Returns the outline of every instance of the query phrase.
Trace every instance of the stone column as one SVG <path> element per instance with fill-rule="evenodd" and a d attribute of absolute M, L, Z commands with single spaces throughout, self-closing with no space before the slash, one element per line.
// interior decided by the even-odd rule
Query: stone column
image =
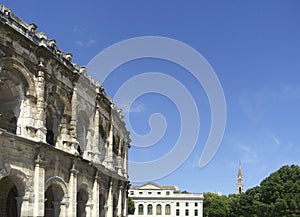
<path fill-rule="evenodd" d="M 124 204 L 123 209 L 123 216 L 126 217 L 128 216 L 128 202 L 127 198 L 128 200 L 127 195 L 127 186 L 125 186 L 125 189 L 124 187 L 122 194 L 123 192 L 123 200 Z M 138 207 L 135 208 L 138 209 Z"/>
<path fill-rule="evenodd" d="M 110 128 L 109 135 L 106 141 L 107 149 L 106 155 L 105 158 L 105 163 L 108 168 L 109 169 L 113 170 L 114 169 L 113 166 L 113 127 L 114 129 L 113 124 L 111 120 L 111 123 Z"/>
<path fill-rule="evenodd" d="M 107 206 L 106 217 L 113 217 L 113 181 L 110 181 L 109 190 L 107 200 L 107 204 L 106 202 Z"/>
<path fill-rule="evenodd" d="M 93 209 L 93 205 L 91 204 L 87 204 L 86 207 L 86 217 L 93 217 L 93 213 L 92 215 Z"/>
<path fill-rule="evenodd" d="M 46 120 L 45 107 L 45 70 L 44 66 L 42 62 L 40 62 L 38 66 L 37 86 L 36 88 L 37 98 L 37 113 L 35 123 L 36 123 L 37 133 L 36 133 L 38 142 L 39 141 L 46 142 L 46 136 L 47 130 L 45 126 L 45 118 Z"/>
<path fill-rule="evenodd" d="M 126 142 L 124 145 L 124 152 L 123 167 L 123 171 L 124 177 L 126 177 L 127 179 L 128 173 L 128 145 Z"/>
<path fill-rule="evenodd" d="M 94 144 L 92 148 L 93 156 L 93 161 L 97 163 L 101 163 L 100 150 L 100 136 L 99 132 L 100 126 L 100 115 L 99 106 L 97 102 L 95 113 L 94 128 Z"/>
<path fill-rule="evenodd" d="M 75 164 L 73 164 L 73 166 L 70 172 L 69 189 L 70 194 L 69 195 L 69 203 L 68 216 L 76 216 L 77 212 L 77 180 L 78 170 L 75 169 Z"/>
<path fill-rule="evenodd" d="M 75 154 L 79 155 L 78 151 L 77 151 L 79 143 L 77 140 L 76 128 L 77 126 L 77 91 L 76 84 L 74 84 L 73 95 L 72 94 L 71 105 L 71 115 L 70 128 L 69 133 L 70 131 L 70 139 L 72 144 L 72 148 L 75 150 L 71 150 L 71 153 L 75 153 Z"/>
<path fill-rule="evenodd" d="M 39 153 L 37 156 L 37 159 L 35 160 L 34 177 L 34 205 L 33 216 L 37 217 L 38 216 L 44 216 L 44 211 L 45 183 L 45 170 L 42 166 L 42 160 Z"/>
<path fill-rule="evenodd" d="M 117 171 L 120 176 L 124 175 L 122 174 L 123 170 L 123 165 L 122 152 L 123 140 L 121 137 L 119 143 L 118 147 L 118 151 L 117 162 Z"/>
<path fill-rule="evenodd" d="M 97 172 L 94 180 L 93 191 L 93 205 L 92 216 L 98 216 L 99 214 L 99 196 L 100 190 L 99 186 L 100 178 L 98 175 L 98 172 Z"/>
<path fill-rule="evenodd" d="M 122 209 L 123 195 L 123 186 L 119 186 L 119 195 L 118 199 L 117 212 L 117 217 L 122 217 Z"/>

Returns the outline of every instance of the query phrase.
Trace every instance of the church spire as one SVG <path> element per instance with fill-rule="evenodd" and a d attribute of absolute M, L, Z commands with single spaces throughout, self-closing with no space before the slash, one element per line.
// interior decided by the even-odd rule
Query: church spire
<path fill-rule="evenodd" d="M 239 163 L 238 175 L 237 178 L 236 193 L 239 194 L 244 193 L 244 179 L 242 173 L 241 160 Z"/>

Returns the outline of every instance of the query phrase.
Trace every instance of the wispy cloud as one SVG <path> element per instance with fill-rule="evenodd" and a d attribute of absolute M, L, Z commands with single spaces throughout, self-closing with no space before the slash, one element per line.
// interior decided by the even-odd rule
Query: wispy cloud
<path fill-rule="evenodd" d="M 274 133 L 266 131 L 261 132 L 248 132 L 248 135 L 238 135 L 232 136 L 229 140 L 232 146 L 235 151 L 233 152 L 236 158 L 230 159 L 229 166 L 236 167 L 237 160 L 241 160 L 243 164 L 259 164 L 267 158 L 282 149 L 284 145 L 279 136 Z"/>
<path fill-rule="evenodd" d="M 261 89 L 257 90 L 253 90 L 245 92 L 241 95 L 238 102 L 240 107 L 245 115 L 253 121 L 256 122 L 260 122 L 264 115 L 268 113 L 268 112 L 276 107 L 276 105 L 289 102 L 293 102 L 296 100 L 300 100 L 300 86 L 290 85 L 286 84 L 282 84 L 277 87 L 265 87 Z"/>
<path fill-rule="evenodd" d="M 240 151 L 241 149 L 242 155 L 242 161 L 245 163 L 257 163 L 255 162 L 259 161 L 257 151 L 253 146 L 248 145 L 244 144 L 240 144 L 239 147 Z"/>
<path fill-rule="evenodd" d="M 88 47 L 93 45 L 96 44 L 96 40 L 92 39 L 91 39 L 87 41 L 83 41 L 81 40 L 75 41 L 75 44 L 82 47 Z"/>
<path fill-rule="evenodd" d="M 74 26 L 73 28 L 73 32 L 76 33 L 82 33 L 86 31 L 86 28 L 77 26 Z"/>
<path fill-rule="evenodd" d="M 123 99 L 120 101 L 118 101 L 116 102 L 119 108 L 121 108 L 124 115 L 126 115 L 130 113 L 139 113 L 143 111 L 144 111 L 145 108 L 143 104 L 139 103 L 131 103 L 130 101 Z"/>

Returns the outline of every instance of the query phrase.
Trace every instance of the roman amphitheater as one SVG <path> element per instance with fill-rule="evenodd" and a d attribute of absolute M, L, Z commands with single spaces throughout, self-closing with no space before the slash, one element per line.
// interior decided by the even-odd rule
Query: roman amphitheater
<path fill-rule="evenodd" d="M 88 76 L 85 67 L 80 67 L 72 62 L 72 54 L 63 52 L 56 44 L 56 40 L 49 40 L 45 33 L 37 31 L 37 26 L 33 24 L 28 24 L 15 15 L 7 8 L 0 6 L 0 217 L 6 217 L 45 216 L 50 217 L 101 216 L 105 217 L 122 216 L 127 216 L 127 192 L 129 187 L 127 158 L 130 145 L 129 133 L 126 129 L 122 113 L 114 104 L 101 85 Z"/>

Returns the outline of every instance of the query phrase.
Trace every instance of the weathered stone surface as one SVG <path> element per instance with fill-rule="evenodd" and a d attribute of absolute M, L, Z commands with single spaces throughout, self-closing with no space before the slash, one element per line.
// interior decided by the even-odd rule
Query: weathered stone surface
<path fill-rule="evenodd" d="M 125 209 L 127 205 L 126 195 L 128 183 L 127 158 L 130 145 L 129 133 L 126 129 L 120 111 L 116 109 L 110 98 L 106 95 L 102 86 L 87 75 L 86 68 L 72 63 L 72 54 L 63 52 L 57 45 L 55 40 L 48 40 L 45 33 L 38 32 L 36 24 L 27 24 L 2 5 L 0 8 L 0 216 L 75 216 L 113 216 L 114 212 L 119 216 L 127 213 Z"/>

